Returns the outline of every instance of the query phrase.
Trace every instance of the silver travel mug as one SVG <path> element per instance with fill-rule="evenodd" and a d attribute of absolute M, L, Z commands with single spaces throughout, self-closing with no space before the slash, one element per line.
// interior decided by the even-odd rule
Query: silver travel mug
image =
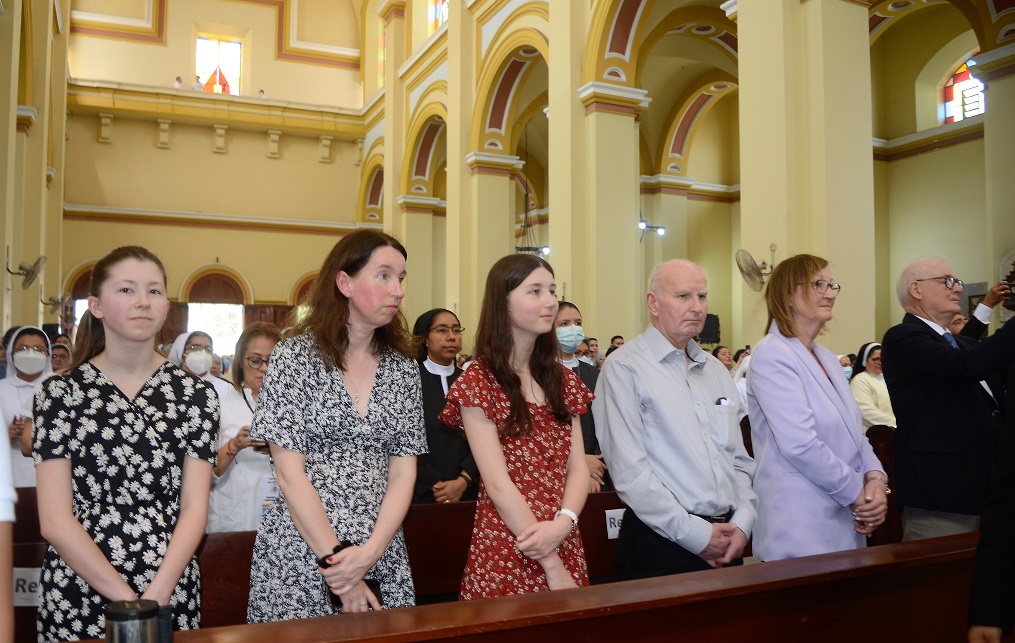
<path fill-rule="evenodd" d="M 106 627 L 106 641 L 110 643 L 156 643 L 159 606 L 156 601 L 141 599 L 134 601 L 118 601 L 109 603 L 106 607 L 105 617 Z"/>

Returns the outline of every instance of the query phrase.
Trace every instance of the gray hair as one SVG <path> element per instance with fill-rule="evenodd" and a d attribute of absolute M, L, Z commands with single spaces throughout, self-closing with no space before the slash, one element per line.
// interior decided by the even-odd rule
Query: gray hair
<path fill-rule="evenodd" d="M 664 269 L 671 266 L 678 265 L 694 268 L 700 271 L 702 270 L 700 266 L 686 259 L 672 259 L 658 264 L 654 266 L 650 274 L 647 287 L 647 291 L 658 295 Z"/>
<path fill-rule="evenodd" d="M 930 268 L 932 264 L 941 263 L 946 263 L 944 259 L 934 256 L 929 256 L 918 259 L 904 268 L 900 276 L 896 286 L 896 292 L 898 300 L 903 309 L 908 309 L 911 303 L 909 288 L 910 284 L 920 279 L 926 278 L 930 276 Z"/>

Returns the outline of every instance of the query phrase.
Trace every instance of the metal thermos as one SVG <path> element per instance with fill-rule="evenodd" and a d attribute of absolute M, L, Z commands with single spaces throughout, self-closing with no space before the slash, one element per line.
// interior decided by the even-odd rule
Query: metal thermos
<path fill-rule="evenodd" d="M 112 602 L 107 605 L 105 614 L 106 630 L 105 640 L 110 643 L 157 643 L 159 606 L 156 601 L 140 599 L 135 601 L 120 601 Z"/>

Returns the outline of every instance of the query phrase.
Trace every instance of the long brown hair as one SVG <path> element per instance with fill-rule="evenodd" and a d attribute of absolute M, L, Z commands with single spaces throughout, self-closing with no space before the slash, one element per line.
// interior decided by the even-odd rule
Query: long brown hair
<path fill-rule="evenodd" d="M 374 251 L 382 247 L 392 247 L 407 259 L 407 252 L 400 242 L 390 235 L 379 231 L 366 229 L 353 232 L 345 236 L 335 245 L 323 264 L 314 283 L 303 302 L 310 309 L 301 319 L 295 308 L 289 322 L 296 334 L 312 333 L 327 369 L 344 368 L 344 353 L 348 346 L 349 300 L 339 291 L 336 281 L 338 273 L 343 271 L 350 276 L 356 276 L 369 261 Z M 415 358 L 415 346 L 402 312 L 400 308 L 393 319 L 385 326 L 375 329 L 372 339 L 372 349 L 379 354 L 384 348 L 389 348 L 409 358 Z"/>
<path fill-rule="evenodd" d="M 784 336 L 791 337 L 795 335 L 796 331 L 791 304 L 796 288 L 802 284 L 810 285 L 814 275 L 829 265 L 827 260 L 810 254 L 799 254 L 784 260 L 777 264 L 770 277 L 764 293 L 768 311 L 768 320 L 764 332 L 766 333 L 774 320 L 779 330 Z"/>
<path fill-rule="evenodd" d="M 98 297 L 112 267 L 124 261 L 132 259 L 155 264 L 162 274 L 164 285 L 167 281 L 166 271 L 160 259 L 146 248 L 138 246 L 123 246 L 115 249 L 98 261 L 93 268 L 90 276 L 89 295 Z M 69 370 L 73 370 L 105 350 L 105 336 L 103 323 L 93 316 L 90 311 L 86 311 L 80 321 L 74 344 L 76 348 L 73 362 Z"/>
<path fill-rule="evenodd" d="M 532 422 L 519 377 L 510 364 L 514 346 L 512 329 L 508 306 L 508 295 L 519 286 L 535 269 L 544 268 L 553 274 L 553 269 L 544 259 L 533 255 L 520 254 L 506 256 L 495 263 L 488 274 L 476 338 L 475 359 L 483 359 L 499 385 L 504 389 L 510 404 L 510 413 L 504 424 L 497 429 L 504 435 L 528 437 L 532 432 Z M 555 330 L 537 336 L 529 362 L 531 377 L 542 389 L 555 418 L 560 422 L 571 417 L 563 398 L 563 378 L 561 368 L 557 362 L 558 346 Z"/>
<path fill-rule="evenodd" d="M 243 367 L 249 343 L 254 339 L 260 337 L 266 337 L 277 344 L 282 338 L 282 333 L 276 325 L 268 322 L 253 322 L 245 327 L 238 339 L 230 366 L 233 387 L 239 392 L 243 393 Z"/>

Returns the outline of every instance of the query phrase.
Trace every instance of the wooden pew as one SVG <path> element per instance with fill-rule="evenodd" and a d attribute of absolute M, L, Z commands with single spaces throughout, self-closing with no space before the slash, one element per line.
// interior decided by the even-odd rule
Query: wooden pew
<path fill-rule="evenodd" d="M 874 425 L 867 430 L 866 436 L 875 454 L 881 462 L 888 477 L 890 487 L 897 480 L 895 468 L 895 461 L 893 444 L 894 434 L 894 428 L 882 425 Z M 878 528 L 869 540 L 869 546 L 902 542 L 902 526 L 900 513 L 898 508 L 895 494 L 889 494 L 888 499 L 888 512 L 885 523 Z"/>
<path fill-rule="evenodd" d="M 475 502 L 450 504 L 415 505 L 410 508 L 404 523 L 404 531 L 419 604 L 456 600 L 467 554 L 475 510 Z M 206 535 L 198 551 L 202 574 L 202 615 L 204 628 L 245 623 L 252 554 L 255 532 L 227 532 Z M 579 522 L 585 547 L 592 582 L 603 582 L 616 578 L 615 556 L 617 541 L 607 539 L 606 510 L 624 508 L 614 491 L 589 496 Z M 18 543 L 15 548 L 15 567 L 38 567 L 47 546 L 42 542 Z M 16 611 L 16 641 L 34 641 L 35 607 L 18 607 Z"/>
<path fill-rule="evenodd" d="M 676 640 L 823 641 L 964 641 L 966 610 L 977 535 L 966 535 L 797 559 L 555 592 L 402 609 L 378 613 L 343 615 L 296 621 L 206 629 L 175 633 L 177 643 L 236 643 L 253 640 L 303 643 L 455 640 L 469 642 L 497 642 L 577 640 L 658 641 Z"/>

